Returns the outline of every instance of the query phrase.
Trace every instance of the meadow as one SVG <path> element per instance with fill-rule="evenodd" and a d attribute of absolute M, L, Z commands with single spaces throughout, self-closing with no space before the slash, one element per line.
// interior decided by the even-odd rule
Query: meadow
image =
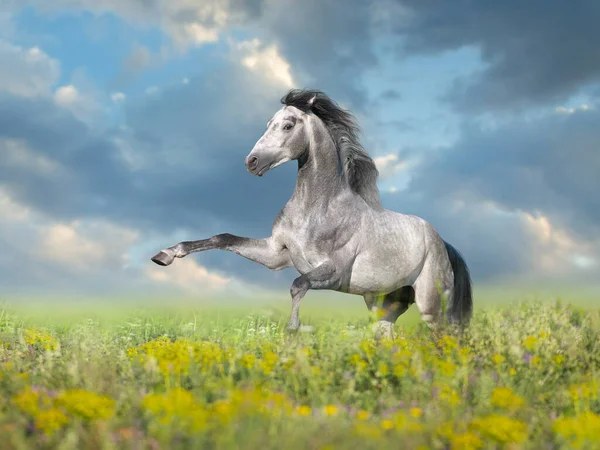
<path fill-rule="evenodd" d="M 381 448 L 431 449 L 527 449 L 600 448 L 600 312 L 597 308 L 533 300 L 477 309 L 470 328 L 462 335 L 444 329 L 433 333 L 421 325 L 416 314 L 400 320 L 393 340 L 374 341 L 370 328 L 371 318 L 364 312 L 351 316 L 305 309 L 302 313 L 313 329 L 291 335 L 284 330 L 288 311 L 248 307 L 243 310 L 165 306 L 133 309 L 111 316 L 83 309 L 77 314 L 50 314 L 51 308 L 27 310 L 7 305 L 0 309 L 0 449 L 169 449 L 192 448 L 294 449 Z"/>

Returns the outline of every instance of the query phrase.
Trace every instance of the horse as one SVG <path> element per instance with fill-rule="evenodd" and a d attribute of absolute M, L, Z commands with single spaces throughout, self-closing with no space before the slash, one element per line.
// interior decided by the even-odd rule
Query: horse
<path fill-rule="evenodd" d="M 295 267 L 299 274 L 290 287 L 292 306 L 287 330 L 294 331 L 300 328 L 299 311 L 301 300 L 309 290 L 330 290 L 362 296 L 369 310 L 378 312 L 375 335 L 392 337 L 395 321 L 414 303 L 419 310 L 422 320 L 433 330 L 443 323 L 443 296 L 447 298 L 446 318 L 448 323 L 463 327 L 469 324 L 473 310 L 471 279 L 465 260 L 455 248 L 442 239 L 432 225 L 420 217 L 403 214 L 383 208 L 377 185 L 378 171 L 373 160 L 361 144 L 358 136 L 360 131 L 355 116 L 319 90 L 291 89 L 280 100 L 283 105 L 267 123 L 265 131 L 244 160 L 249 174 L 261 177 L 268 171 L 291 160 L 297 161 L 298 167 L 296 185 L 292 196 L 274 219 L 271 236 L 261 239 L 242 237 L 226 233 L 195 241 L 185 241 L 164 249 L 150 259 L 163 267 L 191 253 L 215 249 L 230 251 L 273 270 Z"/>

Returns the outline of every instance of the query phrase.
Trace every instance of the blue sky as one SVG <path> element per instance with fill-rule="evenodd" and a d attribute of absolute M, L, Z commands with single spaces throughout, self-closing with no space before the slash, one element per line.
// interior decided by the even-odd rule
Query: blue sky
<path fill-rule="evenodd" d="M 500 2 L 379 0 L 368 1 L 214 0 L 97 0 L 0 1 L 0 247 L 0 295 L 94 295 L 135 294 L 204 295 L 279 292 L 286 296 L 295 271 L 272 272 L 227 252 L 208 252 L 191 256 L 163 269 L 148 260 L 157 250 L 184 240 L 200 239 L 223 232 L 255 237 L 268 236 L 273 218 L 291 195 L 295 180 L 294 164 L 282 166 L 260 180 L 248 174 L 242 162 L 280 105 L 279 100 L 291 87 L 319 88 L 356 114 L 363 130 L 363 143 L 379 166 L 382 201 L 387 208 L 424 217 L 466 257 L 476 283 L 558 283 L 596 286 L 600 259 L 599 148 L 600 32 L 593 19 L 600 16 L 597 2 Z"/>

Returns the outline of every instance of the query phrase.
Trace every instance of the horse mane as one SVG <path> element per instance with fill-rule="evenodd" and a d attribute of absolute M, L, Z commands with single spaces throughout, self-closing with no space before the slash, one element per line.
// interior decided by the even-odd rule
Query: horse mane
<path fill-rule="evenodd" d="M 281 99 L 281 103 L 287 106 L 293 106 L 306 113 L 312 112 L 323 122 L 330 133 L 336 146 L 341 163 L 342 174 L 352 190 L 362 197 L 370 206 L 376 209 L 382 209 L 377 183 L 378 171 L 374 162 L 360 142 L 358 136 L 360 129 L 353 114 L 343 109 L 336 103 L 321 91 L 305 89 L 292 89 Z"/>

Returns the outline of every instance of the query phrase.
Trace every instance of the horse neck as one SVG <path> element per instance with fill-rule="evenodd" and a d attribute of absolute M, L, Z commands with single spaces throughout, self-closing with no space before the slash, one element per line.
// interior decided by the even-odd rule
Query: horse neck
<path fill-rule="evenodd" d="M 313 128 L 308 150 L 303 157 L 298 160 L 298 175 L 296 185 L 292 199 L 299 202 L 306 207 L 328 202 L 330 198 L 338 194 L 347 188 L 341 176 L 339 157 L 335 144 L 326 128 L 322 126 Z"/>

